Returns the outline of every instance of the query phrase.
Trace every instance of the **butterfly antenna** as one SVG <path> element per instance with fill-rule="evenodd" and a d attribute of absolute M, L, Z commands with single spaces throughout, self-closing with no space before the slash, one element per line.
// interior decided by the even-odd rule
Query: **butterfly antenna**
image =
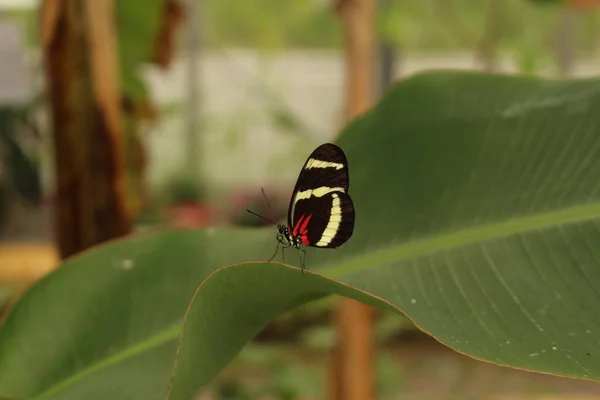
<path fill-rule="evenodd" d="M 278 220 L 278 219 L 275 212 L 270 203 L 267 197 L 263 187 L 261 187 L 261 190 L 264 198 L 271 212 L 271 217 L 272 215 L 273 219 Z M 279 221 L 275 224 L 280 225 Z"/>
<path fill-rule="evenodd" d="M 258 217 L 271 223 L 275 225 L 279 225 L 278 223 L 274 221 L 256 213 L 248 209 L 247 208 L 247 212 L 248 212 Z"/>

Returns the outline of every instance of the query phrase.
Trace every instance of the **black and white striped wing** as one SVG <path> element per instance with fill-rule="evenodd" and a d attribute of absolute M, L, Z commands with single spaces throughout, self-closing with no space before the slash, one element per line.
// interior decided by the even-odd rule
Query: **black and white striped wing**
<path fill-rule="evenodd" d="M 314 150 L 305 163 L 300 173 L 290 201 L 288 212 L 288 225 L 293 236 L 299 236 L 302 243 L 307 246 L 331 248 L 339 247 L 349 239 L 353 231 L 355 216 L 354 206 L 351 198 L 348 193 L 349 183 L 348 163 L 345 154 L 339 146 L 329 143 L 325 143 Z"/>

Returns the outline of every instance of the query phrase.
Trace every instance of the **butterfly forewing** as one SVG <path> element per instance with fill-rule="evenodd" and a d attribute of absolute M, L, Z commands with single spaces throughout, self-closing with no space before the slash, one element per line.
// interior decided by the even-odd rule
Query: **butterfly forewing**
<path fill-rule="evenodd" d="M 320 195 L 333 190 L 340 191 L 340 189 L 347 192 L 349 185 L 349 176 L 347 160 L 345 155 L 341 148 L 336 145 L 329 143 L 325 143 L 314 150 L 307 159 L 300 172 L 292 194 L 288 210 L 288 225 L 292 227 L 301 215 L 295 209 L 301 200 L 309 199 L 313 194 Z"/>
<path fill-rule="evenodd" d="M 349 182 L 349 175 L 347 159 L 340 147 L 330 143 L 326 143 L 314 150 L 305 163 L 300 173 L 290 201 L 288 212 L 288 224 L 293 235 L 300 237 L 303 244 L 307 246 L 334 248 L 339 246 L 349 239 L 352 233 L 354 225 L 354 208 L 352 200 L 348 194 Z"/>

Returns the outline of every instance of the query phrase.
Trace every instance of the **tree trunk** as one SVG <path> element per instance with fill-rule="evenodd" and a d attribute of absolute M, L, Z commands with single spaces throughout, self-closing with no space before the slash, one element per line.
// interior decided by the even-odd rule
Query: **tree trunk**
<path fill-rule="evenodd" d="M 338 333 L 338 344 L 332 355 L 332 363 L 329 380 L 328 397 L 333 400 L 368 400 L 374 398 L 373 327 L 373 310 L 368 306 L 355 300 L 343 299 L 336 313 L 336 322 Z M 345 45 L 346 65 L 346 120 L 349 122 L 367 110 L 372 103 L 374 74 L 373 61 L 375 54 L 373 39 L 373 21 L 375 17 L 375 0 L 339 0 L 336 5 L 337 13 L 341 20 Z"/>
<path fill-rule="evenodd" d="M 43 0 L 41 8 L 41 19 L 44 59 L 50 105 L 55 165 L 56 188 L 55 219 L 56 238 L 60 257 L 65 258 L 91 246 L 130 233 L 131 224 L 125 204 L 125 194 L 121 116 L 119 97 L 119 78 L 113 4 L 113 0 L 80 1 L 76 0 Z"/>

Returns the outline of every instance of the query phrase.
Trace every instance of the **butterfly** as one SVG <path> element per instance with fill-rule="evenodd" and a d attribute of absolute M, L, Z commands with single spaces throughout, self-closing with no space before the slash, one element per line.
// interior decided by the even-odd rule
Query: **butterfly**
<path fill-rule="evenodd" d="M 309 155 L 300 172 L 289 203 L 287 226 L 266 218 L 251 211 L 247 211 L 276 225 L 278 230 L 277 239 L 278 243 L 275 253 L 268 262 L 276 256 L 281 245 L 283 258 L 285 248 L 294 247 L 300 251 L 302 273 L 304 273 L 306 252 L 302 247 L 336 248 L 345 243 L 352 235 L 355 221 L 355 212 L 353 202 L 348 192 L 349 186 L 349 175 L 347 159 L 342 149 L 337 145 L 330 143 L 326 143 L 319 146 Z"/>

